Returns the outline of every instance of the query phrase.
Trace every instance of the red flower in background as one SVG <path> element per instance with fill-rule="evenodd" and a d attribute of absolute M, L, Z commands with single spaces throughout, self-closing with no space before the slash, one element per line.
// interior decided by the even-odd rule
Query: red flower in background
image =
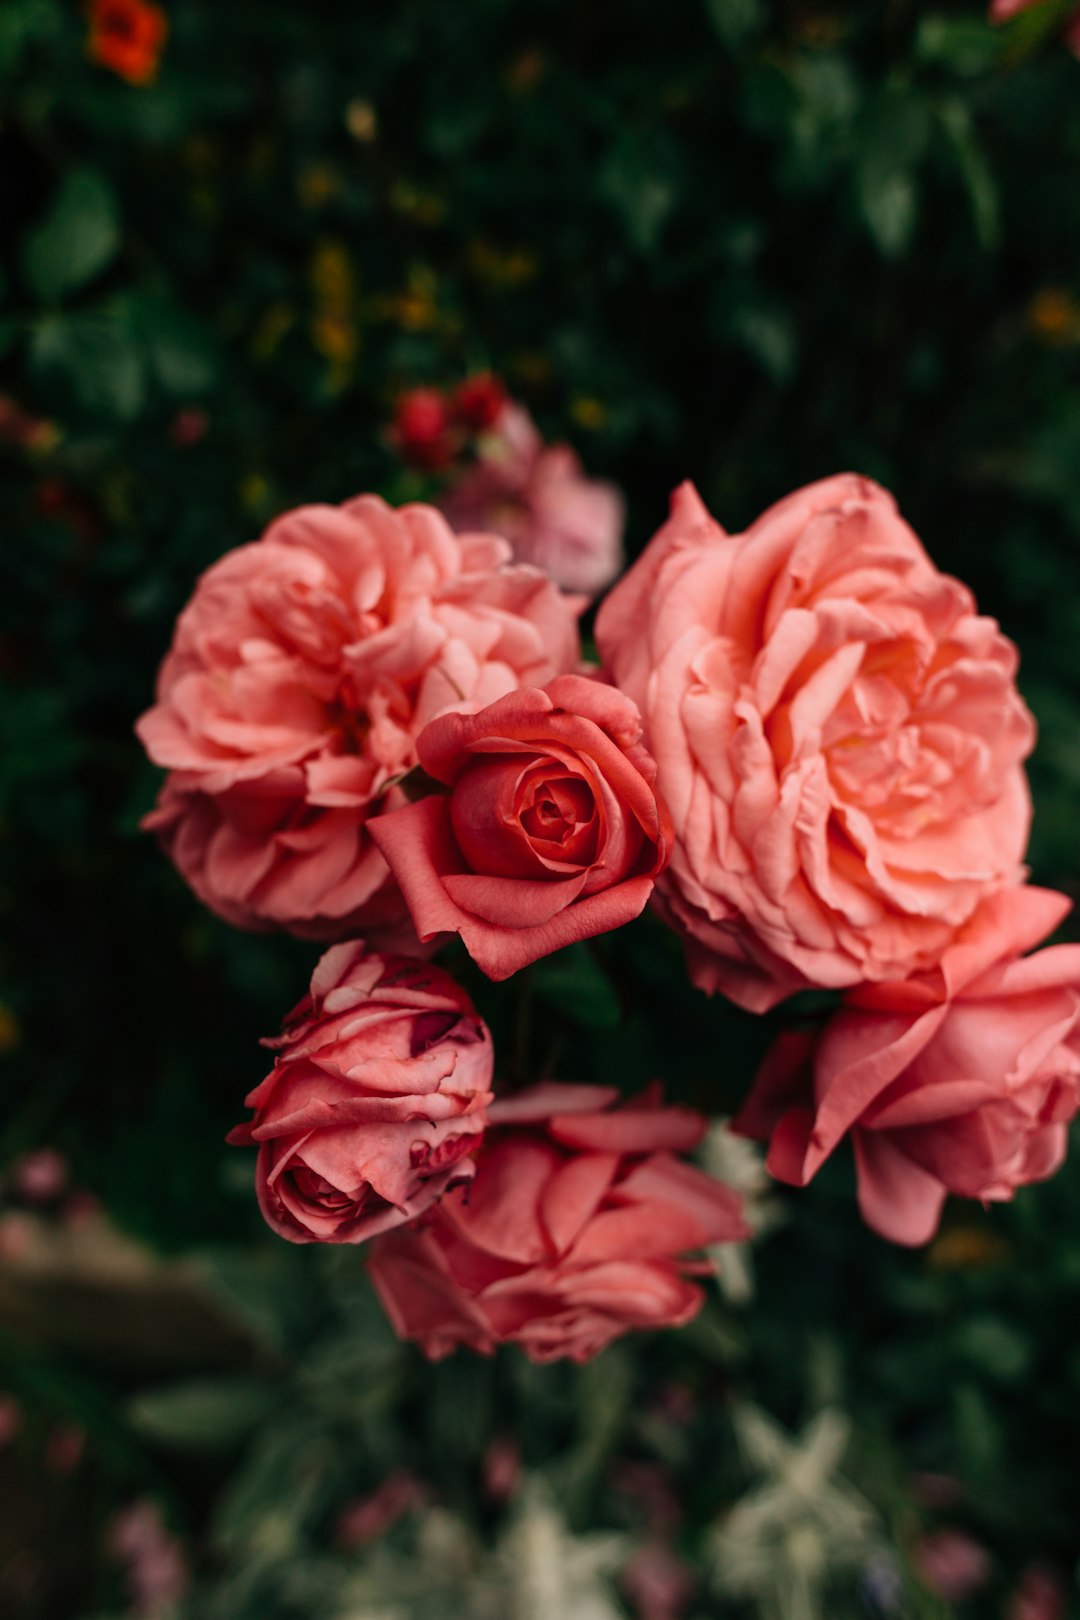
<path fill-rule="evenodd" d="M 157 75 L 161 54 L 168 31 L 168 20 L 163 10 L 148 0 L 92 0 L 90 11 L 90 30 L 87 47 L 90 58 L 134 85 L 150 84 Z"/>
<path fill-rule="evenodd" d="M 429 471 L 443 471 L 451 464 L 456 448 L 450 411 L 442 394 L 434 388 L 418 388 L 401 395 L 397 402 L 391 432 L 391 438 L 402 459 L 416 468 Z"/>
<path fill-rule="evenodd" d="M 463 425 L 473 432 L 483 432 L 493 428 L 509 400 L 505 389 L 499 380 L 490 373 L 480 373 L 468 378 L 460 384 L 453 396 L 453 406 L 455 414 Z"/>

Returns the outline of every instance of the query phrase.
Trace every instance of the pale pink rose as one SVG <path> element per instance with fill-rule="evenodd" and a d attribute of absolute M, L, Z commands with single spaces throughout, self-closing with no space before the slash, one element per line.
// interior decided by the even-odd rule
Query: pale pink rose
<path fill-rule="evenodd" d="M 1034 724 L 1015 687 L 1016 652 L 991 619 L 977 616 L 967 588 L 937 571 L 886 491 L 864 478 L 844 474 L 807 487 L 772 507 L 741 536 L 726 536 L 689 484 L 675 492 L 670 520 L 599 609 L 596 636 L 606 668 L 638 705 L 677 834 L 671 865 L 657 885 L 656 906 L 682 934 L 694 983 L 760 1012 L 798 989 L 897 979 L 932 965 L 987 892 L 1020 879 L 1031 805 L 1021 763 L 1033 744 Z"/>
<path fill-rule="evenodd" d="M 274 521 L 261 540 L 228 553 L 205 573 L 181 618 L 158 680 L 157 702 L 136 728 L 153 761 L 170 771 L 157 809 L 146 819 L 200 899 L 240 927 L 282 927 L 319 939 L 392 928 L 405 914 L 364 825 L 373 805 L 396 803 L 395 781 L 415 764 L 415 735 L 446 708 L 481 707 L 521 685 L 538 683 L 577 665 L 578 641 L 573 607 L 538 570 L 510 563 L 507 543 L 493 535 L 455 535 L 435 510 L 414 504 L 395 511 L 372 495 L 335 507 L 303 507 Z"/>
<path fill-rule="evenodd" d="M 567 445 L 546 446 L 526 409 L 511 402 L 502 409 L 490 433 L 480 440 L 477 459 L 465 469 L 439 502 L 456 530 L 481 529 L 502 535 L 511 543 L 517 560 L 540 566 L 563 588 L 592 598 L 619 574 L 623 561 L 624 500 L 613 484 L 586 478 L 576 453 Z"/>
<path fill-rule="evenodd" d="M 255 1117 L 229 1135 L 231 1143 L 259 1145 L 255 1187 L 263 1215 L 272 1229 L 293 1242 L 356 1243 L 420 1214 L 451 1185 L 469 1180 L 486 1121 L 493 1065 L 492 1038 L 465 994 L 447 974 L 427 963 L 369 953 L 360 942 L 332 946 L 315 969 L 309 995 L 291 1014 L 282 1037 L 264 1043 L 278 1049 L 273 1070 L 246 1100 Z"/>
<path fill-rule="evenodd" d="M 804 1186 L 846 1135 L 853 1140 L 860 1210 L 870 1227 L 895 1242 L 916 1245 L 933 1237 L 947 1193 L 988 1202 L 1011 1200 L 1017 1187 L 1052 1176 L 1066 1156 L 1068 1123 L 1080 1106 L 1080 945 L 1061 945 L 1020 956 L 1058 926 L 1070 903 L 1050 891 L 1023 887 L 989 898 L 945 954 L 938 969 L 911 981 L 855 989 L 817 1037 L 802 1032 L 782 1035 L 764 1062 L 734 1128 L 771 1143 L 767 1166 L 781 1180 Z"/>
<path fill-rule="evenodd" d="M 516 1342 L 534 1361 L 587 1360 L 628 1329 L 682 1326 L 696 1314 L 704 1296 L 688 1275 L 711 1267 L 690 1258 L 711 1244 L 747 1236 L 738 1195 L 675 1156 L 697 1145 L 707 1121 L 687 1109 L 663 1107 L 652 1093 L 616 1110 L 617 1093 L 612 1088 L 548 1083 L 495 1103 L 472 1185 L 449 1193 L 423 1220 L 378 1239 L 371 1252 L 370 1275 L 398 1335 L 417 1341 L 430 1359 L 441 1359 L 462 1344 L 487 1354 L 499 1343 Z"/>
<path fill-rule="evenodd" d="M 566 675 L 540 688 L 517 691 L 472 715 L 447 713 L 429 724 L 417 739 L 418 758 L 427 775 L 448 788 L 371 821 L 370 832 L 405 896 L 418 937 L 425 942 L 456 931 L 481 969 L 495 981 L 562 947 L 620 927 L 641 913 L 670 854 L 671 822 L 655 788 L 655 764 L 640 742 L 640 717 L 634 704 L 616 689 L 579 675 Z"/>

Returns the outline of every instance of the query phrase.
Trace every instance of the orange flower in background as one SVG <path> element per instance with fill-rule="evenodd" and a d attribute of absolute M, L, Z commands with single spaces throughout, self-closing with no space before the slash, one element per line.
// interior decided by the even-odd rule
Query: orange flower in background
<path fill-rule="evenodd" d="M 168 31 L 168 20 L 163 10 L 148 0 L 92 0 L 90 8 L 90 29 L 87 47 L 90 58 L 134 85 L 148 85 L 156 76 L 161 54 Z"/>

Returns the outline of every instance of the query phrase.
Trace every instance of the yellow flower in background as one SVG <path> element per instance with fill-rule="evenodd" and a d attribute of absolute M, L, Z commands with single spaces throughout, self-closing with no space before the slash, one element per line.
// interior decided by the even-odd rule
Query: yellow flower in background
<path fill-rule="evenodd" d="M 539 269 L 539 264 L 535 255 L 524 249 L 504 250 L 487 241 L 479 240 L 471 245 L 468 251 L 469 268 L 480 279 L 497 286 L 510 287 L 520 286 L 534 279 Z"/>
<path fill-rule="evenodd" d="M 297 192 L 301 204 L 305 209 L 314 210 L 320 208 L 340 192 L 342 185 L 342 177 L 331 165 L 320 163 L 307 164 L 300 172 L 297 181 Z"/>
<path fill-rule="evenodd" d="M 351 99 L 345 109 L 344 122 L 349 135 L 356 141 L 364 144 L 373 142 L 377 138 L 378 126 L 376 109 L 370 102 L 362 98 Z"/>
<path fill-rule="evenodd" d="M 605 426 L 609 418 L 608 408 L 601 400 L 590 396 L 583 396 L 575 399 L 571 405 L 571 414 L 575 422 L 582 427 L 589 430 L 596 430 Z"/>
<path fill-rule="evenodd" d="M 314 308 L 309 328 L 312 345 L 330 362 L 333 369 L 329 381 L 331 388 L 337 391 L 347 382 L 359 350 L 359 336 L 356 319 L 357 297 L 356 278 L 353 262 L 346 248 L 337 240 L 325 239 L 317 245 L 311 263 L 310 278 Z"/>
<path fill-rule="evenodd" d="M 932 1269 L 943 1271 L 979 1270 L 1003 1262 L 1010 1254 L 1009 1246 L 993 1231 L 973 1226 L 956 1226 L 940 1233 L 927 1252 L 927 1262 Z"/>
<path fill-rule="evenodd" d="M 253 471 L 245 475 L 239 484 L 237 493 L 242 507 L 249 515 L 262 522 L 268 515 L 273 502 L 273 492 L 268 479 L 261 472 Z"/>
<path fill-rule="evenodd" d="M 1033 335 L 1040 341 L 1052 346 L 1069 346 L 1080 342 L 1080 306 L 1068 290 L 1060 287 L 1048 287 L 1041 290 L 1032 301 L 1027 312 L 1027 323 Z"/>

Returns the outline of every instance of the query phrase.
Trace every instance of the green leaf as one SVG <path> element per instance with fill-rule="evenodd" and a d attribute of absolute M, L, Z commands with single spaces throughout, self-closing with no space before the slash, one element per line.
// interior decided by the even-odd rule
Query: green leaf
<path fill-rule="evenodd" d="M 760 27 L 763 20 L 761 0 L 705 0 L 706 11 L 714 32 L 723 44 L 730 49 L 736 49 L 744 44 Z"/>
<path fill-rule="evenodd" d="M 994 248 L 1000 239 L 1000 214 L 997 188 L 993 173 L 979 141 L 967 106 L 959 100 L 949 100 L 938 107 L 938 114 L 953 153 L 956 165 L 969 196 L 976 233 L 981 246 L 987 250 Z"/>
<path fill-rule="evenodd" d="M 669 143 L 664 137 L 656 135 L 630 135 L 619 140 L 603 163 L 599 178 L 600 191 L 622 219 L 627 235 L 635 249 L 644 254 L 654 251 L 669 217 L 677 203 L 680 171 Z"/>
<path fill-rule="evenodd" d="M 129 1403 L 128 1412 L 133 1426 L 148 1439 L 174 1449 L 189 1451 L 219 1451 L 231 1449 L 272 1410 L 275 1399 L 273 1387 L 260 1379 L 232 1378 L 194 1380 L 141 1393 Z"/>
<path fill-rule="evenodd" d="M 896 85 L 875 104 L 863 125 L 856 171 L 856 188 L 860 211 L 881 253 L 890 259 L 900 256 L 910 244 L 917 213 L 916 175 L 926 149 L 930 125 L 925 105 L 908 86 Z"/>
<path fill-rule="evenodd" d="M 616 994 L 596 958 L 584 944 L 575 944 L 544 960 L 534 968 L 536 996 L 557 1008 L 562 1015 L 587 1028 L 603 1030 L 616 1027 L 620 1019 L 620 1009 Z"/>
<path fill-rule="evenodd" d="M 958 76 L 973 77 L 981 75 L 994 68 L 1002 56 L 1005 36 L 981 18 L 948 17 L 931 13 L 920 19 L 916 40 L 916 52 L 922 60 L 947 68 Z"/>
<path fill-rule="evenodd" d="M 162 297 L 139 294 L 125 301 L 125 310 L 142 340 L 151 371 L 162 389 L 176 399 L 187 400 L 204 395 L 214 387 L 219 375 L 219 358 L 214 344 L 205 326 L 190 312 Z"/>
<path fill-rule="evenodd" d="M 120 245 L 120 218 L 115 194 L 101 175 L 89 168 L 80 168 L 68 173 L 46 217 L 26 238 L 23 253 L 23 267 L 28 283 L 40 299 L 47 303 L 56 302 L 94 278 L 111 263 Z"/>
<path fill-rule="evenodd" d="M 124 422 L 136 417 L 143 403 L 145 384 L 144 364 L 137 336 L 128 322 L 108 310 L 77 316 L 52 315 L 39 321 L 31 333 L 31 365 L 45 380 L 57 380 L 89 415 L 104 415 Z"/>

